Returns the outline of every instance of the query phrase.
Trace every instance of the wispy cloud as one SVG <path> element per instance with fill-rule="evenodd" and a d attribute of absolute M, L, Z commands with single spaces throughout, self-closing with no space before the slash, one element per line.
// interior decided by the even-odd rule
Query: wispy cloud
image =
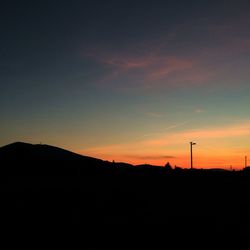
<path fill-rule="evenodd" d="M 102 77 L 102 81 L 107 81 L 121 79 L 124 77 L 134 80 L 136 79 L 137 84 L 146 87 L 162 84 L 195 84 L 208 79 L 210 73 L 205 68 L 201 68 L 198 58 L 177 55 L 173 55 L 170 53 L 159 51 L 159 48 L 150 49 L 150 52 L 139 53 L 139 55 L 135 55 L 130 51 L 128 50 L 121 52 L 99 50 L 99 51 L 88 52 L 87 56 L 93 59 L 97 62 L 108 68 L 108 74 Z"/>
<path fill-rule="evenodd" d="M 198 114 L 205 112 L 204 111 L 204 109 L 200 108 L 197 108 L 193 111 Z"/>
<path fill-rule="evenodd" d="M 146 89 L 176 85 L 181 86 L 188 86 L 205 84 L 209 81 L 211 85 L 214 81 L 218 85 L 218 80 L 227 78 L 235 68 L 234 66 L 242 56 L 250 52 L 250 38 L 248 34 L 242 32 L 240 27 L 249 23 L 249 18 L 233 24 L 227 25 L 221 24 L 208 27 L 204 27 L 206 35 L 213 34 L 213 38 L 211 43 L 206 43 L 198 41 L 197 47 L 191 46 L 187 40 L 187 44 L 180 43 L 183 39 L 181 34 L 185 34 L 190 31 L 190 24 L 183 25 L 171 34 L 167 36 L 163 34 L 161 38 L 154 41 L 141 41 L 140 43 L 117 49 L 94 46 L 82 54 L 90 58 L 104 67 L 107 71 L 100 81 L 109 83 L 115 80 L 117 88 L 119 80 L 127 80 L 121 81 L 123 85 L 127 85 L 131 84 L 132 87 L 140 87 Z M 183 32 L 177 32 L 180 28 Z M 216 44 L 216 46 L 212 46 L 208 44 Z M 176 49 L 180 46 L 180 50 Z"/>
<path fill-rule="evenodd" d="M 189 123 L 192 121 L 189 120 L 179 123 L 174 124 L 169 126 L 165 128 L 165 131 L 173 129 L 179 127 L 184 126 L 184 125 Z"/>
<path fill-rule="evenodd" d="M 164 114 L 156 112 L 147 112 L 146 115 L 150 117 L 156 118 L 160 118 L 164 117 Z"/>
<path fill-rule="evenodd" d="M 180 127 L 181 127 L 191 122 L 192 121 L 188 120 L 183 122 L 173 124 L 167 127 L 166 127 L 160 131 L 153 133 L 144 134 L 144 137 L 157 136 L 166 134 L 166 130 L 167 131 Z"/>
<path fill-rule="evenodd" d="M 175 156 L 165 155 L 124 155 L 124 157 L 129 159 L 144 160 L 159 160 L 172 159 L 176 158 Z"/>
<path fill-rule="evenodd" d="M 170 57 L 164 57 L 158 56 L 160 57 L 156 57 L 152 66 L 148 72 L 147 79 L 152 81 L 155 80 L 164 79 L 172 74 L 177 73 L 183 72 L 187 73 L 194 67 L 194 63 L 195 62 L 190 59 L 186 58 Z"/>
<path fill-rule="evenodd" d="M 152 145 L 162 145 L 183 143 L 184 141 L 204 139 L 211 139 L 226 138 L 244 136 L 249 136 L 250 134 L 250 122 L 246 122 L 244 123 L 227 126 L 223 126 L 211 128 L 197 129 L 193 129 L 175 133 L 168 133 L 157 138 L 150 140 L 145 141 L 145 144 Z"/>
<path fill-rule="evenodd" d="M 108 55 L 103 55 L 103 57 L 97 59 L 101 62 L 101 63 L 113 66 L 117 69 L 124 70 L 131 70 L 136 69 L 145 68 L 152 64 L 154 60 L 151 56 L 137 57 L 129 55 L 115 54 L 106 54 Z"/>

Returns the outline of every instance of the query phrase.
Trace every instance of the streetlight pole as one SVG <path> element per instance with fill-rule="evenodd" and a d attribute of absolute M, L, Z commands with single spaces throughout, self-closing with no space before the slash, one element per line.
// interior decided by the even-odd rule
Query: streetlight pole
<path fill-rule="evenodd" d="M 191 169 L 193 169 L 193 148 L 192 150 L 193 145 L 196 145 L 196 143 L 192 142 L 190 142 L 190 147 L 191 161 Z"/>

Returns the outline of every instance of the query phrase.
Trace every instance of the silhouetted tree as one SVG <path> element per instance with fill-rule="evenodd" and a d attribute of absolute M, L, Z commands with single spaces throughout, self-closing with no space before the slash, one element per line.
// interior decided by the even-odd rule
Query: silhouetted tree
<path fill-rule="evenodd" d="M 170 170 L 172 170 L 172 167 L 168 161 L 165 166 L 165 169 Z"/>

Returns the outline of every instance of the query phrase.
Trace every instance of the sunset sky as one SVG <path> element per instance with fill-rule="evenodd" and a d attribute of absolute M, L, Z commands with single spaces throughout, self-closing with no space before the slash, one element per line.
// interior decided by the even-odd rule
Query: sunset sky
<path fill-rule="evenodd" d="M 108 160 L 123 161 L 135 164 L 156 164 L 163 165 L 169 161 L 173 166 L 190 167 L 189 141 L 198 143 L 194 147 L 194 167 L 243 168 L 245 155 L 250 155 L 250 1 L 191 1 L 117 1 L 63 1 L 43 1 L 6 1 L 0 5 L 0 25 L 1 29 L 0 50 L 0 145 L 21 141 L 54 145 L 82 154 Z"/>

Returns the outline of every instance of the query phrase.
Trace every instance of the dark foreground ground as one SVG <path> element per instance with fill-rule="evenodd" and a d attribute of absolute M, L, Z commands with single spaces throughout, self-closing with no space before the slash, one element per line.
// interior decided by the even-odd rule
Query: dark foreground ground
<path fill-rule="evenodd" d="M 20 247 L 31 245 L 32 249 L 43 244 L 47 247 L 59 248 L 59 244 L 71 249 L 78 243 L 82 249 L 88 249 L 195 249 L 250 249 L 250 172 L 246 171 L 235 172 L 204 170 L 169 170 L 162 168 L 146 167 L 134 167 L 124 164 L 110 163 L 91 158 L 63 158 L 54 159 L 35 156 L 29 160 L 14 154 L 2 154 L 0 149 L 0 218 L 1 240 L 7 240 L 9 246 L 16 244 Z M 53 240 L 52 244 L 49 239 Z"/>
<path fill-rule="evenodd" d="M 221 247 L 231 245 L 238 249 L 240 244 L 247 246 L 250 233 L 250 174 L 246 172 L 225 172 L 176 170 L 170 171 L 155 169 L 142 169 L 96 168 L 92 171 L 84 171 L 84 167 L 52 164 L 48 166 L 41 165 L 11 166 L 7 164 L 1 167 L 1 180 L 0 184 L 1 196 L 1 227 L 10 232 L 17 231 L 30 233 L 30 231 L 47 233 L 51 231 L 86 238 L 82 243 L 91 241 L 92 247 L 99 245 L 112 244 L 117 240 L 120 245 L 117 250 L 127 245 L 131 249 L 132 240 L 137 240 L 140 247 L 152 245 L 152 249 L 159 249 L 173 242 L 176 246 L 193 245 L 197 245 L 200 241 L 205 245 L 221 244 Z"/>

